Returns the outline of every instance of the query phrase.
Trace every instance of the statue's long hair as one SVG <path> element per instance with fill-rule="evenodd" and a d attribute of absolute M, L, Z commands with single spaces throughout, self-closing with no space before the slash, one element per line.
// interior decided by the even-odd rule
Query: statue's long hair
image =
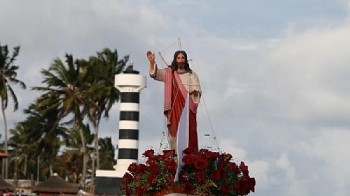
<path fill-rule="evenodd" d="M 185 70 L 190 73 L 192 73 L 192 70 L 190 69 L 187 57 L 187 53 L 186 52 L 182 50 L 179 50 L 174 53 L 174 57 L 172 62 L 170 66 L 168 67 L 171 67 L 172 71 L 176 71 L 178 68 L 178 64 L 176 63 L 176 59 L 179 54 L 183 54 L 185 57 Z"/>

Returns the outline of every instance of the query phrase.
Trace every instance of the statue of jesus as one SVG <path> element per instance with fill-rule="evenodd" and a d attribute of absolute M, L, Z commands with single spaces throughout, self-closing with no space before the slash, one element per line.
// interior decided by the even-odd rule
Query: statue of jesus
<path fill-rule="evenodd" d="M 149 71 L 150 77 L 158 81 L 164 82 L 164 114 L 167 119 L 168 137 L 168 141 L 171 149 L 176 149 L 178 128 L 179 128 L 179 123 L 184 109 L 187 96 L 189 96 L 189 107 L 188 111 L 189 121 L 188 136 L 188 147 L 198 150 L 197 122 L 196 118 L 197 108 L 200 101 L 201 93 L 202 93 L 198 76 L 195 72 L 190 69 L 187 57 L 187 52 L 180 50 L 175 52 L 172 63 L 168 67 L 161 69 L 158 68 L 155 60 L 155 54 L 151 51 L 147 51 L 147 57 L 149 61 Z"/>

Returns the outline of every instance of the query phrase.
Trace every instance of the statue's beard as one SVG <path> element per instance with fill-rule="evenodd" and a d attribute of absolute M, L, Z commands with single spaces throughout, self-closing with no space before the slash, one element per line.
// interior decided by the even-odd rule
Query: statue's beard
<path fill-rule="evenodd" d="M 180 69 L 185 68 L 185 63 L 179 63 L 177 64 L 178 68 L 182 68 Z"/>

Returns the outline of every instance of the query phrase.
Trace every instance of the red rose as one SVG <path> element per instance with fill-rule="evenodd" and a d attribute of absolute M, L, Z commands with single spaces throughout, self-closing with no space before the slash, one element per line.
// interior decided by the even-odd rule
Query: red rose
<path fill-rule="evenodd" d="M 225 170 L 220 170 L 220 174 L 221 178 L 222 179 L 227 177 L 227 172 L 223 171 Z"/>
<path fill-rule="evenodd" d="M 220 163 L 219 161 L 219 168 L 223 168 L 227 166 L 228 164 L 228 162 L 221 161 Z"/>
<path fill-rule="evenodd" d="M 171 156 L 171 157 L 175 155 L 175 150 L 163 150 L 163 153 L 165 157 L 167 157 Z"/>
<path fill-rule="evenodd" d="M 184 173 L 183 170 L 180 174 L 180 181 L 185 183 L 189 182 L 190 178 L 189 180 L 188 173 Z"/>
<path fill-rule="evenodd" d="M 161 167 L 157 164 L 152 163 L 150 164 L 149 165 L 149 170 L 153 172 L 159 172 L 160 168 Z"/>
<path fill-rule="evenodd" d="M 142 164 L 138 164 L 137 166 L 137 170 L 140 172 L 142 172 L 146 171 L 148 167 L 146 165 Z"/>
<path fill-rule="evenodd" d="M 191 165 L 192 164 L 194 159 L 193 155 L 189 154 L 185 154 L 187 155 L 184 155 L 182 159 L 183 163 L 187 165 Z"/>
<path fill-rule="evenodd" d="M 133 176 L 129 173 L 126 172 L 123 177 L 123 180 L 128 181 L 132 180 L 133 178 Z"/>
<path fill-rule="evenodd" d="M 213 160 L 217 159 L 219 157 L 219 153 L 217 152 L 212 152 L 207 149 L 201 149 L 199 152 L 199 154 L 203 155 L 208 158 L 208 159 Z"/>
<path fill-rule="evenodd" d="M 195 160 L 194 163 L 195 168 L 199 170 L 204 170 L 208 165 L 208 161 L 204 158 L 199 158 Z"/>
<path fill-rule="evenodd" d="M 129 165 L 128 170 L 128 171 L 133 172 L 135 172 L 137 169 L 137 163 L 133 163 Z"/>
<path fill-rule="evenodd" d="M 150 185 L 151 184 L 156 184 L 156 183 L 155 179 L 158 174 L 156 173 L 152 173 L 148 176 L 147 181 Z"/>
<path fill-rule="evenodd" d="M 146 191 L 145 187 L 137 187 L 136 189 L 136 193 L 138 196 L 142 196 L 145 191 Z"/>
<path fill-rule="evenodd" d="M 242 161 L 239 167 L 243 173 L 245 175 L 249 175 L 248 166 L 247 167 L 243 161 Z"/>
<path fill-rule="evenodd" d="M 194 185 L 190 183 L 186 183 L 185 187 L 185 191 L 188 192 L 189 192 L 193 191 L 195 187 L 194 186 Z"/>
<path fill-rule="evenodd" d="M 190 154 L 196 152 L 196 149 L 192 147 L 189 147 L 187 148 L 183 151 L 185 155 L 186 154 Z"/>
<path fill-rule="evenodd" d="M 244 194 L 244 190 L 243 190 L 240 182 L 239 181 L 235 181 L 233 185 L 234 185 L 234 188 L 236 192 L 240 195 L 243 195 Z"/>
<path fill-rule="evenodd" d="M 230 190 L 230 186 L 229 186 L 225 184 L 221 187 L 221 192 L 224 193 L 228 193 Z"/>
<path fill-rule="evenodd" d="M 255 178 L 249 178 L 249 180 L 248 187 L 250 191 L 255 192 L 255 187 L 256 183 Z"/>
<path fill-rule="evenodd" d="M 220 170 L 214 170 L 211 175 L 212 176 L 210 176 L 212 180 L 219 180 L 220 178 Z"/>
<path fill-rule="evenodd" d="M 172 175 L 170 176 L 171 175 L 166 176 L 165 180 L 167 181 L 164 183 L 164 186 L 166 186 L 170 187 L 174 185 L 174 176 Z"/>
<path fill-rule="evenodd" d="M 230 171 L 234 172 L 237 176 L 240 172 L 239 168 L 236 163 L 229 162 L 227 166 L 229 167 Z"/>
<path fill-rule="evenodd" d="M 205 180 L 205 174 L 201 172 L 196 172 L 194 175 L 195 180 L 197 181 L 201 181 Z"/>
<path fill-rule="evenodd" d="M 132 194 L 132 191 L 130 187 L 127 187 L 125 190 L 125 194 L 128 196 Z"/>
<path fill-rule="evenodd" d="M 208 158 L 212 160 L 214 160 L 218 158 L 219 157 L 219 153 L 217 152 L 209 152 L 208 154 Z"/>
<path fill-rule="evenodd" d="M 246 176 L 243 176 L 241 179 L 240 183 L 240 187 L 241 191 L 245 194 L 248 194 L 250 191 L 250 177 Z"/>
<path fill-rule="evenodd" d="M 177 166 L 176 162 L 172 159 L 168 160 L 165 161 L 165 166 L 167 170 L 171 173 L 174 173 L 176 170 Z"/>
<path fill-rule="evenodd" d="M 146 157 L 153 157 L 154 155 L 154 150 L 151 149 L 146 151 L 142 154 Z"/>

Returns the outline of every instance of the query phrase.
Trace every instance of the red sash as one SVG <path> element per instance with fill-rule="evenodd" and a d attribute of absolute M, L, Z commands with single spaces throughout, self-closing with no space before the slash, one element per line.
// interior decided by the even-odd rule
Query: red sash
<path fill-rule="evenodd" d="M 177 134 L 178 126 L 181 116 L 185 103 L 186 97 L 189 96 L 188 93 L 183 85 L 181 85 L 181 80 L 177 73 L 172 71 L 169 67 L 165 69 L 165 82 L 164 80 L 165 85 L 164 94 L 165 92 L 164 99 L 164 114 L 167 118 L 167 124 L 169 137 L 176 138 Z M 198 149 L 197 124 L 196 120 L 196 116 L 198 104 L 195 104 L 191 98 L 189 100 L 189 142 L 188 146 L 193 148 Z"/>

